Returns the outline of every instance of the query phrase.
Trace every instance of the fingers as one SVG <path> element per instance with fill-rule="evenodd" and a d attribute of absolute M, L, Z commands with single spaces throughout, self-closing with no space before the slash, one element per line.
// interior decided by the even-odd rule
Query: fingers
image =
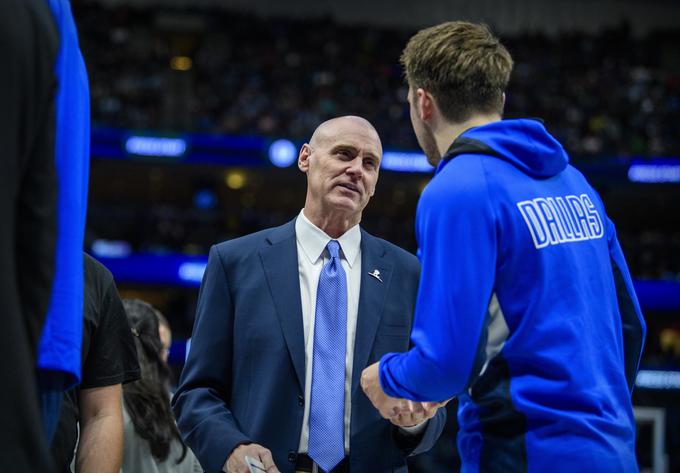
<path fill-rule="evenodd" d="M 410 411 L 408 401 L 404 399 L 391 398 L 386 396 L 388 405 L 390 406 L 387 417 L 395 417 L 401 414 L 407 414 L 412 411 Z"/>
<path fill-rule="evenodd" d="M 401 413 L 398 415 L 389 419 L 391 423 L 400 427 L 412 427 L 424 421 L 423 413 L 407 413 Z"/>
<path fill-rule="evenodd" d="M 375 407 L 376 407 L 383 418 L 388 419 L 396 416 L 399 414 L 400 410 L 397 403 L 395 403 L 395 400 L 384 395 L 384 398 L 374 403 Z"/>
<path fill-rule="evenodd" d="M 433 417 L 436 413 L 440 406 L 440 404 L 435 402 L 424 402 L 426 403 L 422 403 L 422 405 L 425 415 L 429 418 Z"/>
<path fill-rule="evenodd" d="M 379 363 L 375 363 L 363 370 L 360 381 L 362 389 L 366 396 L 378 411 L 382 417 L 388 419 L 397 415 L 405 408 L 400 405 L 402 400 L 389 397 L 383 391 L 379 381 Z"/>
<path fill-rule="evenodd" d="M 425 412 L 421 405 L 421 403 L 408 400 L 401 400 L 401 405 L 400 403 L 401 410 L 389 419 L 393 424 L 402 427 L 410 427 L 416 425 L 422 421 Z"/>
<path fill-rule="evenodd" d="M 249 473 L 250 470 L 245 460 L 246 456 L 259 460 L 264 466 L 267 473 L 280 473 L 274 462 L 270 451 L 262 446 L 257 444 L 244 444 L 238 446 L 231 454 L 228 459 L 225 466 L 228 473 Z"/>
<path fill-rule="evenodd" d="M 413 413 L 418 413 L 426 411 L 422 403 L 408 400 L 408 405 L 409 411 Z"/>
<path fill-rule="evenodd" d="M 393 406 L 393 415 L 399 415 L 403 413 L 407 413 L 411 412 L 410 408 L 409 407 L 409 401 L 408 401 L 404 399 L 396 399 Z"/>
<path fill-rule="evenodd" d="M 411 413 L 403 413 L 398 416 L 399 426 L 409 427 L 413 426 L 419 423 L 418 415 Z"/>
<path fill-rule="evenodd" d="M 436 415 L 438 409 L 444 406 L 449 400 L 442 402 L 417 402 L 408 400 L 401 400 L 398 410 L 392 410 L 392 415 L 387 416 L 382 415 L 394 424 L 401 427 L 411 427 L 428 420 Z"/>
<path fill-rule="evenodd" d="M 279 473 L 279 469 L 276 466 L 272 457 L 272 453 L 264 447 L 260 453 L 260 460 L 264 466 L 268 473 Z"/>
<path fill-rule="evenodd" d="M 268 449 L 262 448 L 262 450 L 259 454 L 260 461 L 261 461 L 265 468 L 267 473 L 280 473 L 273 460 L 271 453 Z"/>
<path fill-rule="evenodd" d="M 447 399 L 447 400 L 439 402 L 428 402 L 422 403 L 426 406 L 433 406 L 437 408 L 443 407 L 447 405 L 453 398 L 452 398 Z"/>
<path fill-rule="evenodd" d="M 371 391 L 376 390 L 376 384 L 378 388 L 380 387 L 379 382 L 379 362 L 377 362 L 372 365 L 368 367 L 363 370 L 360 378 L 360 382 L 362 389 L 369 398 L 371 398 Z"/>
<path fill-rule="evenodd" d="M 397 425 L 414 425 L 435 415 L 436 412 L 439 407 L 439 403 L 423 403 L 389 397 L 383 390 L 380 384 L 379 377 L 379 363 L 375 363 L 363 370 L 360 378 L 360 382 L 362 389 L 367 397 L 378 411 L 382 417 L 389 420 Z"/>
<path fill-rule="evenodd" d="M 393 400 L 392 409 L 392 418 L 401 414 L 411 414 L 420 412 L 422 409 L 419 405 L 419 403 L 404 399 L 388 398 Z"/>
<path fill-rule="evenodd" d="M 381 410 L 381 415 L 385 418 L 401 426 L 406 425 L 415 419 L 418 419 L 425 412 L 420 403 L 403 399 L 387 398 L 386 402 Z"/>

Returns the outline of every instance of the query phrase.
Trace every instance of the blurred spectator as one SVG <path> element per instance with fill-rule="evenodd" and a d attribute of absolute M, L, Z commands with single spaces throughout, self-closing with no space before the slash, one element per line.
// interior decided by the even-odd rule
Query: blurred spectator
<path fill-rule="evenodd" d="M 675 323 L 669 325 L 663 326 L 654 334 L 644 360 L 645 365 L 655 369 L 674 370 L 680 370 L 680 323 Z"/>
<path fill-rule="evenodd" d="M 676 367 L 678 367 L 678 361 L 680 361 L 680 323 L 675 326 L 666 328 L 661 331 L 659 338 L 659 342 L 663 353 L 667 354 L 674 362 Z"/>
<path fill-rule="evenodd" d="M 352 114 L 364 116 L 375 124 L 387 148 L 417 148 L 405 107 L 406 90 L 398 63 L 399 54 L 411 31 L 372 27 L 340 25 L 326 19 L 265 19 L 221 9 L 161 10 L 85 3 L 78 6 L 81 42 L 91 73 L 94 122 L 103 125 L 152 129 L 168 129 L 307 138 L 317 123 L 334 116 Z M 678 33 L 634 38 L 626 25 L 597 33 L 565 33 L 555 37 L 531 33 L 503 39 L 517 63 L 507 94 L 506 114 L 510 117 L 534 116 L 543 118 L 551 131 L 573 155 L 678 155 L 680 151 L 680 74 L 671 72 L 670 60 L 677 45 Z M 167 17 L 185 27 L 173 29 L 165 26 Z M 533 93 L 538 82 L 546 93 Z M 177 62 L 177 56 L 190 59 Z"/>
<path fill-rule="evenodd" d="M 141 379 L 124 387 L 124 416 L 125 444 L 123 465 L 120 473 L 199 473 L 203 471 L 197 459 L 181 440 L 170 405 L 170 396 L 166 388 L 170 372 L 168 366 L 161 358 L 162 344 L 159 334 L 159 312 L 150 305 L 140 300 L 126 298 L 124 305 L 135 341 L 141 372 Z"/>
<path fill-rule="evenodd" d="M 159 335 L 161 343 L 161 358 L 164 363 L 167 363 L 172 343 L 172 332 L 169 323 L 167 319 L 163 314 L 156 310 L 159 324 Z"/>

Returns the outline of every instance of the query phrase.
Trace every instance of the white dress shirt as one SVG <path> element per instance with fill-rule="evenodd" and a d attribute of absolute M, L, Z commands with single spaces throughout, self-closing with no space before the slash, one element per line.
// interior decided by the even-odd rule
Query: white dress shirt
<path fill-rule="evenodd" d="M 307 219 L 303 209 L 296 220 L 295 227 L 298 255 L 298 262 L 305 351 L 305 385 L 304 389 L 305 405 L 302 429 L 298 452 L 308 453 L 309 419 L 313 359 L 314 333 L 317 288 L 322 268 L 329 258 L 326 246 L 332 238 Z M 346 274 L 347 288 L 347 329 L 345 369 L 344 432 L 345 453 L 349 454 L 349 440 L 351 409 L 351 386 L 354 349 L 361 279 L 361 234 L 359 225 L 355 225 L 337 239 L 341 248 L 341 264 Z"/>
<path fill-rule="evenodd" d="M 314 340 L 314 331 L 317 289 L 320 276 L 323 267 L 329 259 L 329 254 L 325 250 L 328 243 L 332 238 L 307 219 L 303 209 L 296 220 L 295 227 L 296 237 L 305 351 L 305 380 L 304 393 L 305 403 L 302 428 L 298 451 L 300 453 L 308 453 L 309 424 Z M 359 225 L 355 225 L 337 239 L 341 248 L 341 264 L 346 274 L 347 286 L 347 330 L 345 368 L 344 431 L 344 441 L 345 455 L 349 454 L 351 407 L 351 386 L 354 350 L 361 282 L 361 233 Z M 403 432 L 413 435 L 420 433 L 426 427 L 426 421 L 414 426 L 400 428 Z"/>

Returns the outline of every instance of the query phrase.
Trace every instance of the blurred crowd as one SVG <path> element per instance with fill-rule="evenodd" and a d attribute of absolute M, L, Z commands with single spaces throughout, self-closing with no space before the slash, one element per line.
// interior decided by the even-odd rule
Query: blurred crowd
<path fill-rule="evenodd" d="M 624 232 L 621 236 L 621 243 L 632 274 L 639 279 L 659 279 L 680 281 L 680 232 L 668 233 L 650 230 L 633 234 Z"/>
<path fill-rule="evenodd" d="M 375 124 L 386 148 L 417 149 L 405 101 L 407 90 L 399 63 L 400 52 L 412 31 L 337 24 L 328 19 L 265 19 L 218 9 L 175 10 L 124 6 L 113 7 L 82 1 L 74 8 L 80 29 L 80 42 L 90 73 L 93 121 L 95 125 L 155 130 L 250 134 L 306 140 L 319 122 L 334 116 L 351 113 L 365 116 Z M 507 97 L 506 116 L 540 117 L 575 159 L 599 156 L 680 156 L 680 67 L 676 55 L 677 34 L 660 32 L 638 39 L 625 25 L 595 34 L 574 33 L 551 37 L 533 33 L 504 39 L 516 62 Z M 119 203 L 107 205 L 96 199 L 90 204 L 89 243 L 98 238 L 117 238 L 130 242 L 135 251 L 205 253 L 211 244 L 289 220 L 300 202 L 267 209 L 256 193 L 221 196 L 215 209 L 191 208 L 157 202 L 145 209 Z M 680 279 L 680 235 L 666 232 L 639 231 L 622 234 L 622 243 L 635 277 Z M 399 206 L 395 196 L 393 205 L 380 205 L 381 213 L 372 214 L 368 206 L 365 227 L 414 252 L 413 205 Z M 240 204 L 228 211 L 222 207 L 234 199 Z"/>
<path fill-rule="evenodd" d="M 283 224 L 293 218 L 299 208 L 300 202 L 287 210 L 245 207 L 227 214 L 218 209 L 181 208 L 169 205 L 133 208 L 125 205 L 109 205 L 99 204 L 91 206 L 86 244 L 89 248 L 98 238 L 117 239 L 127 242 L 132 251 L 158 253 L 177 252 L 202 255 L 207 253 L 212 244 L 230 239 L 269 227 Z M 659 279 L 680 281 L 680 233 L 648 229 L 633 231 L 620 231 L 620 241 L 633 276 L 638 279 Z M 417 249 L 414 231 L 413 209 L 398 208 L 388 209 L 369 205 L 362 223 L 366 230 L 382 237 L 412 252 Z"/>
<path fill-rule="evenodd" d="M 94 3 L 81 3 L 75 11 L 80 29 L 80 40 L 90 74 L 94 123 L 133 128 L 283 136 L 295 139 L 308 138 L 315 125 L 330 117 L 346 114 L 363 115 L 375 124 L 387 148 L 417 148 L 410 126 L 405 99 L 407 91 L 397 59 L 411 31 L 339 25 L 330 20 L 263 19 L 222 10 L 181 10 L 138 9 L 127 6 L 107 7 Z M 596 34 L 571 33 L 553 37 L 537 34 L 503 38 L 516 63 L 507 98 L 506 115 L 539 117 L 574 156 L 677 156 L 680 152 L 680 67 L 676 58 L 677 33 L 658 33 L 636 39 L 625 25 Z"/>

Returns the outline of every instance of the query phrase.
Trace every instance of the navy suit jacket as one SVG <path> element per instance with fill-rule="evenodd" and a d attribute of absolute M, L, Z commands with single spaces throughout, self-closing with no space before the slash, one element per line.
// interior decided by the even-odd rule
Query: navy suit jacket
<path fill-rule="evenodd" d="M 181 434 L 208 473 L 219 472 L 231 451 L 241 443 L 255 442 L 271 450 L 275 463 L 282 473 L 293 473 L 303 421 L 305 368 L 304 340 L 294 220 L 287 224 L 212 246 L 200 292 L 190 351 L 173 403 Z M 445 421 L 445 411 L 441 408 L 420 436 L 407 437 L 381 416 L 364 394 L 359 383 L 362 370 L 388 352 L 401 352 L 409 349 L 409 339 L 419 276 L 419 263 L 413 255 L 362 230 L 361 246 L 362 272 L 351 389 L 350 468 L 351 472 L 407 472 L 405 456 L 428 450 L 439 437 Z M 379 269 L 382 281 L 368 275 L 373 269 Z"/>

